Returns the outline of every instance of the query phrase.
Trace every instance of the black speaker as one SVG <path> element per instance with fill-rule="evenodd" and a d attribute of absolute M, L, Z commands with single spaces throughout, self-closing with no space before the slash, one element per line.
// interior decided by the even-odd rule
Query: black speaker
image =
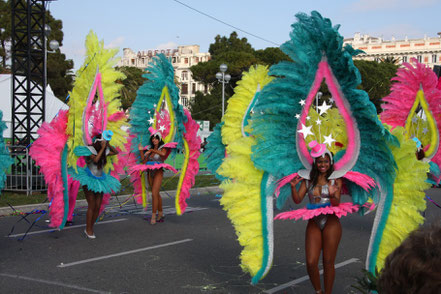
<path fill-rule="evenodd" d="M 434 65 L 434 68 L 433 69 L 438 78 L 440 78 L 441 74 L 441 66 L 439 65 Z"/>

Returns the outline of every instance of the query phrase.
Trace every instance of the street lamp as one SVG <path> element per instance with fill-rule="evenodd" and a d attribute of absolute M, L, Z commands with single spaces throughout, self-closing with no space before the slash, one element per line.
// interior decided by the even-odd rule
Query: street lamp
<path fill-rule="evenodd" d="M 227 83 L 230 81 L 231 77 L 229 74 L 225 74 L 226 70 L 227 72 L 228 66 L 225 64 L 221 64 L 220 67 L 220 71 L 222 72 L 218 72 L 216 75 L 216 79 L 217 78 L 219 82 L 222 82 L 222 117 L 224 116 L 224 112 L 225 90 L 225 83 Z"/>
<path fill-rule="evenodd" d="M 47 39 L 49 36 L 51 32 L 51 27 L 47 24 L 45 24 L 44 29 L 44 77 L 44 91 L 46 91 L 47 85 L 47 53 L 55 53 L 58 48 L 59 48 L 59 44 L 57 40 L 52 40 L 49 42 L 49 46 L 52 51 L 48 51 L 47 48 Z"/>

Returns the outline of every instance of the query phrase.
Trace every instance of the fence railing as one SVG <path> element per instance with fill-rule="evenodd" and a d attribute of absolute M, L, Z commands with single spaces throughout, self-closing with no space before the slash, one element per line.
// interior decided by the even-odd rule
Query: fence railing
<path fill-rule="evenodd" d="M 16 145 L 8 146 L 13 163 L 9 169 L 7 173 L 7 177 L 4 190 L 8 191 L 21 192 L 26 192 L 27 195 L 31 195 L 33 191 L 34 192 L 41 191 L 46 191 L 47 187 L 44 180 L 44 176 L 39 173 L 39 167 L 35 166 L 35 162 L 29 155 L 29 149 L 24 146 Z"/>

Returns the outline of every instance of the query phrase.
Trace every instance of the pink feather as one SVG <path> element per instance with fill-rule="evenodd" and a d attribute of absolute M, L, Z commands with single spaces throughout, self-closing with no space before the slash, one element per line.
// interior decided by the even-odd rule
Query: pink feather
<path fill-rule="evenodd" d="M 189 111 L 184 108 L 184 112 L 187 118 L 187 122 L 184 124 L 186 131 L 184 134 L 184 137 L 188 144 L 189 148 L 189 159 L 185 175 L 183 180 L 179 197 L 179 205 L 182 213 L 184 213 L 187 206 L 186 200 L 190 197 L 190 188 L 194 185 L 195 181 L 195 177 L 199 170 L 199 164 L 198 159 L 200 152 L 201 138 L 197 134 L 199 129 L 199 125 L 193 120 Z"/>
<path fill-rule="evenodd" d="M 280 193 L 280 189 L 284 186 L 290 182 L 299 175 L 296 173 L 294 173 L 284 177 L 277 181 L 277 185 L 275 191 L 276 196 L 278 197 Z"/>
<path fill-rule="evenodd" d="M 66 131 L 68 112 L 67 110 L 61 110 L 55 118 L 50 123 L 44 122 L 38 131 L 39 137 L 32 145 L 29 152 L 31 156 L 40 167 L 40 171 L 43 175 L 48 186 L 48 198 L 51 203 L 50 212 L 51 223 L 49 225 L 52 227 L 60 227 L 64 214 L 64 207 L 63 192 L 64 190 L 61 172 L 61 159 L 64 148 L 68 138 Z"/>
<path fill-rule="evenodd" d="M 341 203 L 337 206 L 331 206 L 314 209 L 303 208 L 291 211 L 281 213 L 276 216 L 275 219 L 282 219 L 284 220 L 289 219 L 300 220 L 298 219 L 308 220 L 313 218 L 319 215 L 334 214 L 339 218 L 345 216 L 349 213 L 358 212 L 359 206 L 349 202 L 344 202 L 346 203 Z"/>
<path fill-rule="evenodd" d="M 441 99 L 441 90 L 436 86 L 439 86 L 437 76 L 430 68 L 423 64 L 418 62 L 415 58 L 411 59 L 412 64 L 408 63 L 403 63 L 404 67 L 397 69 L 397 76 L 391 79 L 396 83 L 392 83 L 391 92 L 387 97 L 383 98 L 384 103 L 382 105 L 383 111 L 380 115 L 381 121 L 394 127 L 399 126 L 404 127 L 413 105 L 418 91 L 422 88 L 430 111 L 436 122 L 437 129 L 441 131 L 441 109 L 439 106 Z M 441 147 L 430 160 L 441 167 Z M 441 179 L 437 179 L 438 183 Z"/>
<path fill-rule="evenodd" d="M 119 111 L 114 113 L 108 117 L 108 121 L 110 121 L 115 122 L 120 120 L 126 118 L 126 116 L 124 112 L 123 111 Z"/>
<path fill-rule="evenodd" d="M 366 191 L 368 191 L 372 188 L 376 186 L 376 182 L 370 177 L 367 175 L 358 172 L 352 171 L 348 171 L 343 177 L 348 180 L 355 183 L 356 184 L 361 187 Z"/>

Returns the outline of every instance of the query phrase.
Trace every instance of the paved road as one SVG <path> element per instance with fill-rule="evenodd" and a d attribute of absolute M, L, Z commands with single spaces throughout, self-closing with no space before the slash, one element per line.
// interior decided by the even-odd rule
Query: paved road
<path fill-rule="evenodd" d="M 187 214 L 174 216 L 173 199 L 164 196 L 166 222 L 151 226 L 145 218 L 150 214 L 131 202 L 120 208 L 113 203 L 102 221 L 96 225 L 97 240 L 87 240 L 83 235 L 85 216 L 84 208 L 77 208 L 73 226 L 61 231 L 52 231 L 47 228 L 46 216 L 41 217 L 24 241 L 17 241 L 30 226 L 18 216 L 0 218 L 0 231 L 4 237 L 0 237 L 0 292 L 5 293 L 285 293 L 313 293 L 305 269 L 304 239 L 305 222 L 276 221 L 274 226 L 275 242 L 274 264 L 270 272 L 257 286 L 250 286 L 250 277 L 241 271 L 238 258 L 241 249 L 237 241 L 232 227 L 216 196 L 219 192 L 202 188 L 192 193 Z M 374 214 L 364 216 L 352 215 L 342 219 L 343 235 L 337 258 L 337 272 L 335 293 L 358 293 L 350 286 L 356 283 L 355 278 L 361 275 Z M 428 202 L 427 223 L 440 222 L 441 210 Z M 441 202 L 441 189 L 433 189 L 428 192 L 435 201 Z M 31 215 L 26 218 L 31 222 L 41 215 Z M 14 226 L 13 237 L 6 237 Z"/>

